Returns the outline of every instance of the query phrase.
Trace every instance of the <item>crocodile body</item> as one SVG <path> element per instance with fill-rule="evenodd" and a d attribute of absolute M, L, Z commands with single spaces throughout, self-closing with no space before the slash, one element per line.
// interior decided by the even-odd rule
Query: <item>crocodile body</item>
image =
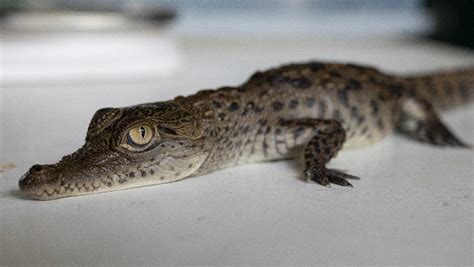
<path fill-rule="evenodd" d="M 256 73 L 240 86 L 198 91 L 195 95 L 184 97 L 180 96 L 170 101 L 151 103 L 121 108 L 105 108 L 96 112 L 89 126 L 84 146 L 54 165 L 35 165 L 20 179 L 19 186 L 27 197 L 41 200 L 124 189 L 176 181 L 187 177 L 200 175 L 220 169 L 250 162 L 288 158 L 301 158 L 305 164 L 304 177 L 323 185 L 337 184 L 343 186 L 352 186 L 347 180 L 359 178 L 339 171 L 326 168 L 326 164 L 344 147 L 355 147 L 373 143 L 396 130 L 422 142 L 443 146 L 467 147 L 445 127 L 436 114 L 436 110 L 454 107 L 474 99 L 474 69 L 437 73 L 423 76 L 405 77 L 386 74 L 373 68 L 347 64 L 310 62 L 301 64 L 292 64 Z"/>

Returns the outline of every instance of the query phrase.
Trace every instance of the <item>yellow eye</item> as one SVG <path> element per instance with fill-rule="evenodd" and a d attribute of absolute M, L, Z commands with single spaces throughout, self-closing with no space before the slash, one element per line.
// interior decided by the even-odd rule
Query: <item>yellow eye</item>
<path fill-rule="evenodd" d="M 135 146 L 142 146 L 147 144 L 152 140 L 153 134 L 153 130 L 150 126 L 146 125 L 140 125 L 136 127 L 129 130 L 128 135 L 128 143 Z"/>

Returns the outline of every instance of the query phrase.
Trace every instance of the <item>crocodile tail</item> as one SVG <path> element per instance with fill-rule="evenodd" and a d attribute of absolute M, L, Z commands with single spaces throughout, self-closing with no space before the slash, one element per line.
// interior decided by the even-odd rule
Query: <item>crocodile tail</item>
<path fill-rule="evenodd" d="M 429 101 L 437 110 L 449 110 L 469 103 L 474 101 L 474 67 L 470 67 L 470 68 L 448 71 L 437 72 L 418 76 L 406 77 L 411 86 L 415 91 L 415 94 Z"/>

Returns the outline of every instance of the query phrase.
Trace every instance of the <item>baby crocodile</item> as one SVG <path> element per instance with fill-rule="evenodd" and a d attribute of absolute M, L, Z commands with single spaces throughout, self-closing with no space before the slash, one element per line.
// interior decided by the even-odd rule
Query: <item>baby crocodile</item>
<path fill-rule="evenodd" d="M 119 190 L 171 182 L 248 162 L 301 157 L 305 164 L 304 179 L 326 186 L 333 184 L 344 186 L 353 186 L 347 181 L 358 177 L 325 166 L 344 147 L 366 145 L 377 141 L 393 131 L 397 131 L 422 142 L 440 146 L 468 147 L 450 132 L 437 115 L 436 109 L 445 109 L 457 106 L 474 98 L 474 68 L 420 76 L 406 77 L 390 75 L 369 67 L 346 64 L 310 62 L 301 64 L 291 64 L 256 73 L 242 85 L 235 87 L 224 87 L 214 90 L 204 90 L 187 97 L 179 96 L 170 101 L 150 103 L 120 108 L 104 108 L 97 111 L 91 120 L 83 147 L 52 165 L 35 165 L 19 180 L 19 187 L 27 197 L 42 200 Z"/>

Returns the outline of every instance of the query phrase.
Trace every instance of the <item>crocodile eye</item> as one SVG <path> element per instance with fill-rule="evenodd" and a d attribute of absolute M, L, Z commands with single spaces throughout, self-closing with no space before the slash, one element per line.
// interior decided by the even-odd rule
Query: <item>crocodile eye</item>
<path fill-rule="evenodd" d="M 133 128 L 129 130 L 128 134 L 127 141 L 130 145 L 137 146 L 143 146 L 147 144 L 152 140 L 153 134 L 153 130 L 150 126 L 146 125 L 140 125 L 138 126 Z"/>

